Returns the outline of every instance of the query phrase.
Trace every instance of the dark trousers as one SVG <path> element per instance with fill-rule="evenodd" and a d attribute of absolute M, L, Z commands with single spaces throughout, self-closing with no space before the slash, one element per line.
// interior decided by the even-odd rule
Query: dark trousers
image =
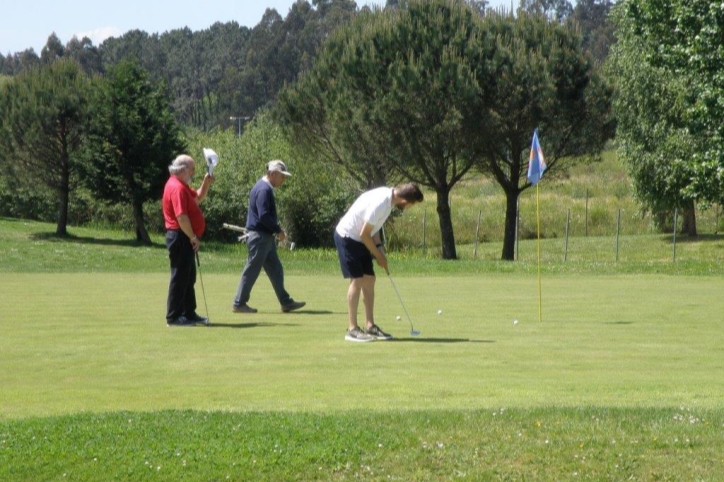
<path fill-rule="evenodd" d="M 196 311 L 196 300 L 194 287 L 196 279 L 196 273 L 195 254 L 189 238 L 181 230 L 167 230 L 166 235 L 166 243 L 169 253 L 171 272 L 167 303 L 167 321 L 173 321 L 182 316 L 192 316 Z"/>

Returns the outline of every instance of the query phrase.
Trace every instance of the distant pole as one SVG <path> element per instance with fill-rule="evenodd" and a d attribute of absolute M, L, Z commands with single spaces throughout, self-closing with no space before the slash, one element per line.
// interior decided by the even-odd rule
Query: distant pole
<path fill-rule="evenodd" d="M 564 258 L 564 262 L 567 261 L 568 242 L 569 238 L 569 234 L 570 216 L 571 211 L 572 210 L 568 209 L 567 214 L 566 226 L 565 231 L 565 243 Z"/>
<path fill-rule="evenodd" d="M 482 212 L 483 211 L 479 211 L 479 214 L 477 222 L 475 237 L 474 249 L 473 258 L 476 258 L 477 254 L 478 241 L 479 237 L 479 232 L 481 220 Z"/>
<path fill-rule="evenodd" d="M 676 235 L 678 220 L 678 209 L 675 208 L 674 218 L 673 233 L 673 262 L 677 261 L 676 260 Z"/>
<path fill-rule="evenodd" d="M 616 252 L 615 257 L 617 263 L 619 260 L 619 238 L 620 234 L 621 214 L 621 209 L 619 209 L 618 212 L 617 222 L 616 241 Z"/>
<path fill-rule="evenodd" d="M 252 117 L 246 116 L 231 116 L 230 119 L 238 122 L 238 137 L 242 136 L 241 135 L 241 129 L 242 121 L 245 121 L 250 119 Z"/>

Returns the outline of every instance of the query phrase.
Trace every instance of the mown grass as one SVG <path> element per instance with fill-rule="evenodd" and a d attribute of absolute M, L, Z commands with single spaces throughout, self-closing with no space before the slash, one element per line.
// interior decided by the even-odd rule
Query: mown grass
<path fill-rule="evenodd" d="M 242 413 L 167 411 L 148 413 L 123 412 L 23 420 L 0 425 L 0 476 L 5 480 L 21 481 L 82 480 L 147 481 L 196 480 L 272 481 L 355 480 L 399 481 L 482 480 L 541 480 L 550 481 L 603 480 L 717 480 L 722 472 L 721 412 L 684 409 L 614 409 L 590 407 L 575 409 L 540 408 L 531 410 L 498 408 L 489 410 L 356 412 L 335 414 L 262 412 Z"/>
<path fill-rule="evenodd" d="M 621 237 L 616 262 L 616 237 L 608 233 L 570 238 L 567 252 L 562 237 L 542 239 L 543 322 L 538 321 L 536 240 L 521 241 L 518 262 L 499 262 L 501 243 L 494 240 L 477 244 L 458 244 L 459 261 L 440 261 L 433 246 L 392 251 L 391 268 L 420 337 L 412 339 L 399 302 L 386 279 L 378 279 L 378 323 L 398 337 L 397 341 L 359 346 L 344 342 L 346 288 L 332 250 L 281 251 L 291 294 L 310 303 L 303 312 L 282 316 L 264 275 L 255 288 L 253 302 L 261 311 L 251 319 L 230 313 L 229 307 L 246 253 L 244 246 L 204 243 L 201 257 L 203 278 L 213 327 L 176 330 L 165 327 L 163 318 L 168 276 L 166 250 L 157 234 L 151 247 L 136 245 L 128 232 L 72 227 L 70 238 L 55 238 L 53 225 L 0 218 L 0 303 L 3 307 L 0 368 L 0 480 L 25 481 L 50 480 L 236 480 L 457 480 L 528 481 L 573 480 L 717 481 L 724 472 L 724 390 L 720 375 L 724 368 L 723 240 L 715 234 L 677 241 L 675 262 L 671 235 L 631 233 Z M 205 310 L 197 283 L 199 308 Z"/>
<path fill-rule="evenodd" d="M 723 246 L 717 208 L 698 211 L 699 238 L 660 234 L 631 198 L 630 183 L 614 155 L 607 154 L 599 165 L 575 167 L 567 177 L 547 178 L 540 184 L 543 321 L 538 320 L 534 190 L 521 196 L 521 235 L 517 262 L 500 262 L 504 205 L 499 188 L 489 181 L 470 178 L 453 189 L 452 206 L 459 261 L 441 261 L 434 195 L 426 192 L 426 202 L 398 218 L 387 233 L 405 246 L 390 253 L 392 271 L 420 336 L 412 339 L 399 302 L 386 279 L 378 280 L 377 321 L 398 340 L 361 346 L 344 342 L 345 288 L 333 250 L 281 251 L 290 292 L 310 305 L 300 313 L 282 316 L 263 274 L 252 298 L 260 312 L 251 319 L 230 313 L 229 307 L 246 253 L 244 245 L 202 244 L 201 267 L 213 328 L 167 329 L 162 319 L 169 271 L 162 237 L 154 234 L 152 247 L 136 245 L 130 232 L 70 226 L 71 237 L 56 238 L 55 225 L 0 218 L 0 326 L 0 480 L 25 481 L 219 481 L 223 480 L 578 481 L 716 481 L 724 479 L 724 391 Z M 565 223 L 570 208 L 571 222 L 566 246 Z M 622 217 L 620 237 L 616 236 L 619 209 Z M 205 310 L 197 284 L 200 312 Z"/>

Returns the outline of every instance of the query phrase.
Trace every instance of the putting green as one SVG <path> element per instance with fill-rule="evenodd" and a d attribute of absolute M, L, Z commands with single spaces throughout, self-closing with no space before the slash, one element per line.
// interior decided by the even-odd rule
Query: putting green
<path fill-rule="evenodd" d="M 167 328 L 164 318 L 168 274 L 4 274 L 2 284 L 3 328 L 0 340 L 0 414 L 10 418 L 84 412 L 173 409 L 326 411 L 366 409 L 401 409 L 568 406 L 604 405 L 611 407 L 672 406 L 719 407 L 723 395 L 720 375 L 724 369 L 723 280 L 714 277 L 632 276 L 555 276 L 543 279 L 543 321 L 538 320 L 537 286 L 535 277 L 503 274 L 474 277 L 394 277 L 420 337 L 409 337 L 409 324 L 389 281 L 380 276 L 377 287 L 377 324 L 397 337 L 394 341 L 359 344 L 344 342 L 346 282 L 337 276 L 289 276 L 286 286 L 294 298 L 307 301 L 307 307 L 297 313 L 281 314 L 266 276 L 261 276 L 249 302 L 260 311 L 253 315 L 232 314 L 230 307 L 238 279 L 237 275 L 203 273 L 212 327 Z M 201 290 L 197 282 L 198 312 L 205 312 Z"/>

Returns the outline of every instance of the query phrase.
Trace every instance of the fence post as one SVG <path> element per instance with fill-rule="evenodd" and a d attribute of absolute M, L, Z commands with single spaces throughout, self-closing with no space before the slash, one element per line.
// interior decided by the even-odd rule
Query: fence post
<path fill-rule="evenodd" d="M 477 254 L 478 241 L 479 237 L 479 232 L 481 220 L 482 212 L 480 209 L 477 223 L 475 237 L 474 249 L 473 258 L 476 258 Z"/>
<path fill-rule="evenodd" d="M 678 210 L 679 209 L 675 208 L 674 218 L 673 233 L 673 262 L 677 261 L 676 260 L 676 233 L 678 221 Z"/>
<path fill-rule="evenodd" d="M 520 202 L 518 197 L 516 204 L 516 214 L 515 237 L 516 254 L 515 259 L 519 261 L 519 227 L 520 221 L 519 202 Z"/>
<path fill-rule="evenodd" d="M 564 258 L 564 262 L 567 261 L 568 242 L 569 236 L 570 214 L 570 209 L 569 207 L 567 214 L 566 226 L 565 231 L 565 243 Z"/>
<path fill-rule="evenodd" d="M 718 226 L 719 212 L 720 206 L 718 203 L 715 208 L 715 228 L 714 233 L 715 235 L 718 234 Z"/>
<path fill-rule="evenodd" d="M 619 243 L 621 215 L 621 210 L 619 207 L 617 221 L 616 242 L 616 262 L 620 261 L 619 260 Z"/>
<path fill-rule="evenodd" d="M 427 209 L 423 210 L 423 217 L 422 236 L 422 245 L 423 253 L 426 253 L 426 210 Z"/>
<path fill-rule="evenodd" d="M 585 206 L 585 237 L 589 236 L 588 235 L 588 213 L 589 195 L 589 191 L 587 187 L 586 191 Z"/>

